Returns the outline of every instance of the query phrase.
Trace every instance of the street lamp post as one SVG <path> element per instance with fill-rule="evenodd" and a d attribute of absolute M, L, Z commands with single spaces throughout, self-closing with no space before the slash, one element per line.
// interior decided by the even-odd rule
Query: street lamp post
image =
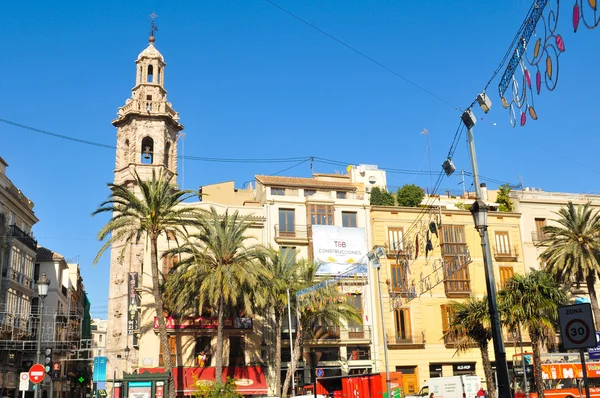
<path fill-rule="evenodd" d="M 496 292 L 495 279 L 491 256 L 491 249 L 490 249 L 487 220 L 488 206 L 478 197 L 470 209 L 474 219 L 475 227 L 479 233 L 481 240 L 486 281 L 488 303 L 492 336 L 496 363 L 498 386 L 498 393 L 500 398 L 509 398 L 511 395 L 505 349 L 503 343 L 496 298 Z"/>
<path fill-rule="evenodd" d="M 367 255 L 368 259 L 372 262 L 372 266 L 377 269 L 377 282 L 379 294 L 379 300 L 381 316 L 381 324 L 383 336 L 384 356 L 386 380 L 386 389 L 389 397 L 391 397 L 391 382 L 389 368 L 388 349 L 387 332 L 386 334 L 385 324 L 383 300 L 382 288 L 380 272 L 381 265 L 379 258 L 385 256 L 385 250 L 380 246 L 376 246 L 373 251 L 368 252 Z"/>
<path fill-rule="evenodd" d="M 50 281 L 44 272 L 37 281 L 38 295 L 40 300 L 38 310 L 39 316 L 39 320 L 37 334 L 37 348 L 36 353 L 37 357 L 36 359 L 38 364 L 42 363 L 41 362 L 41 338 L 42 332 L 43 314 L 43 310 L 44 300 L 48 294 L 48 290 L 50 283 Z M 35 393 L 34 394 L 35 398 L 39 398 L 40 394 L 40 385 L 38 384 L 35 389 Z"/>

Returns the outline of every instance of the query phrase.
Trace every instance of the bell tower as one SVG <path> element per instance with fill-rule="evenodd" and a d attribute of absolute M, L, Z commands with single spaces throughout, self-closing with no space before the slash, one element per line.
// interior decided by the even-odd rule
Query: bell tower
<path fill-rule="evenodd" d="M 134 177 L 136 172 L 143 180 L 151 178 L 153 172 L 176 176 L 177 172 L 177 141 L 179 132 L 183 130 L 178 114 L 167 100 L 167 92 L 164 87 L 166 62 L 154 45 L 154 16 L 148 47 L 141 52 L 135 62 L 136 79 L 131 97 L 127 99 L 125 105 L 119 108 L 117 118 L 111 122 L 117 129 L 116 167 L 114 171 L 114 184 L 127 185 L 132 191 L 136 190 Z M 106 344 L 107 372 L 121 378 L 123 371 L 130 372 L 141 366 L 155 367 L 159 365 L 158 358 L 159 354 L 153 350 L 158 344 L 147 346 L 142 339 L 143 327 L 152 316 L 152 305 L 137 295 L 138 289 L 148 285 L 148 270 L 143 267 L 148 261 L 143 240 L 139 243 L 130 242 L 122 257 L 124 242 L 115 242 L 111 248 L 110 259 L 110 274 L 108 298 L 108 319 Z M 109 384 L 109 397 L 113 394 L 112 390 L 113 386 Z"/>
<path fill-rule="evenodd" d="M 163 57 L 154 45 L 155 39 L 153 35 L 154 29 L 153 25 L 148 47 L 141 52 L 135 62 L 136 66 L 136 83 L 132 90 L 132 96 L 126 100 L 126 104 L 118 109 L 118 117 L 111 122 L 117 129 L 117 144 L 115 178 L 115 184 L 130 183 L 136 170 L 142 179 L 150 178 L 153 171 L 177 175 L 177 143 L 178 133 L 184 128 L 179 122 L 179 116 L 167 99 L 167 93 L 164 87 L 166 64 Z"/>

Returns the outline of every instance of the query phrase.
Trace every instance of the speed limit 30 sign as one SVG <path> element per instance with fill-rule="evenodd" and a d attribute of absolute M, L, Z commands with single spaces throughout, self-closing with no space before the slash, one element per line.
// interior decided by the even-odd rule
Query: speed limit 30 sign
<path fill-rule="evenodd" d="M 596 336 L 591 306 L 588 302 L 583 304 L 579 304 L 559 307 L 558 311 L 561 335 L 562 342 L 564 349 L 582 349 L 595 347 L 599 344 L 596 340 Z"/>

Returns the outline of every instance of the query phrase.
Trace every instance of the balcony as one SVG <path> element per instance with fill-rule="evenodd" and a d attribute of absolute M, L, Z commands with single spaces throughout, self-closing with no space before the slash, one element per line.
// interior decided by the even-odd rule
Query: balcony
<path fill-rule="evenodd" d="M 277 243 L 308 244 L 308 239 L 310 235 L 310 226 L 304 225 L 297 225 L 291 226 L 287 225 L 281 226 L 277 223 L 274 227 L 275 236 L 275 240 Z"/>
<path fill-rule="evenodd" d="M 533 243 L 534 242 L 539 242 L 544 240 L 547 238 L 547 234 L 543 232 L 538 230 L 539 231 L 532 231 L 531 234 Z"/>
<path fill-rule="evenodd" d="M 517 249 L 517 245 L 512 248 L 507 248 L 499 249 L 496 247 L 494 247 L 494 256 L 497 261 L 506 262 L 513 262 L 518 260 L 519 254 Z"/>
<path fill-rule="evenodd" d="M 15 225 L 10 225 L 9 227 L 8 236 L 14 237 L 29 248 L 36 252 L 37 249 L 37 241 L 20 229 Z"/>
<path fill-rule="evenodd" d="M 387 241 L 384 245 L 385 250 L 387 258 L 407 258 L 409 257 L 408 253 L 404 251 L 404 241 Z"/>
<path fill-rule="evenodd" d="M 218 327 L 218 322 L 217 318 L 203 317 L 186 317 L 182 319 L 174 317 L 167 317 L 165 320 L 167 330 L 216 330 Z M 243 330 L 253 330 L 253 322 L 252 318 L 224 318 L 224 329 Z M 154 316 L 154 328 L 158 330 L 158 318 Z"/>
<path fill-rule="evenodd" d="M 348 346 L 346 359 L 349 361 L 357 361 L 370 360 L 371 358 L 370 347 L 368 346 L 364 346 L 366 347 L 349 347 Z"/>
<path fill-rule="evenodd" d="M 391 334 L 388 330 L 388 336 L 394 336 L 388 339 L 388 345 L 394 348 L 406 349 L 413 348 L 425 348 L 425 336 L 424 332 L 409 331 L 407 332 L 398 331 L 394 334 Z"/>
<path fill-rule="evenodd" d="M 334 325 L 335 326 L 323 325 L 314 325 L 312 328 L 312 338 L 308 338 L 311 340 L 335 340 L 346 341 L 350 340 L 354 341 L 359 340 L 366 340 L 370 341 L 371 337 L 371 331 L 370 326 L 343 327 Z M 289 333 L 287 337 L 281 336 L 288 339 L 289 339 Z"/>
<path fill-rule="evenodd" d="M 20 286 L 24 286 L 31 290 L 34 288 L 34 283 L 33 279 L 21 273 L 11 269 L 3 269 L 2 276 L 7 278 Z"/>

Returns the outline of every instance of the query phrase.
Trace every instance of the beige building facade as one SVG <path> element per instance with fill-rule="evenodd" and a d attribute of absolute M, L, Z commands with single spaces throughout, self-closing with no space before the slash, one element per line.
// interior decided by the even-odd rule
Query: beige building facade
<path fill-rule="evenodd" d="M 469 211 L 456 209 L 455 203 L 473 202 L 473 199 L 425 198 L 426 207 L 414 208 L 392 207 L 372 207 L 371 213 L 373 244 L 385 247 L 386 256 L 380 260 L 384 315 L 388 345 L 390 371 L 399 371 L 403 373 L 404 389 L 406 394 L 415 394 L 429 377 L 469 374 L 483 375 L 480 352 L 477 348 L 457 355 L 453 341 L 443 336 L 448 327 L 451 301 L 476 297 L 481 298 L 486 294 L 485 275 L 479 233 L 474 229 L 472 216 Z M 500 288 L 505 280 L 515 273 L 524 273 L 525 265 L 521 248 L 520 214 L 493 211 L 488 214 L 489 234 L 492 248 L 496 285 Z M 515 338 L 510 334 L 505 333 L 504 338 L 509 366 L 515 349 Z M 493 361 L 493 349 L 490 341 L 490 354 Z M 380 313 L 377 322 L 381 322 Z"/>

